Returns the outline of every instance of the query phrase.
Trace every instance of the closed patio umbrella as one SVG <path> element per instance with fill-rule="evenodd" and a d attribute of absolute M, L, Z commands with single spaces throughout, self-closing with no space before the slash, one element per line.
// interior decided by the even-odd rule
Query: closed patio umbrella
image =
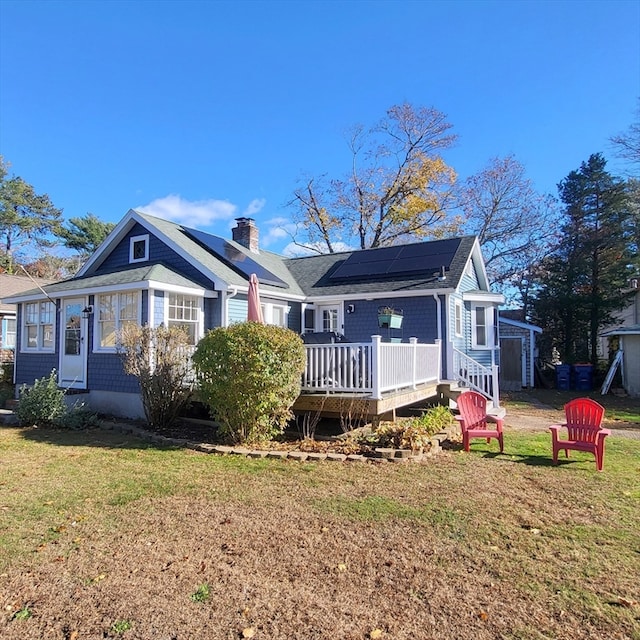
<path fill-rule="evenodd" d="M 260 301 L 259 284 L 256 274 L 251 274 L 249 283 L 248 296 L 248 313 L 247 320 L 255 322 L 264 323 Z"/>

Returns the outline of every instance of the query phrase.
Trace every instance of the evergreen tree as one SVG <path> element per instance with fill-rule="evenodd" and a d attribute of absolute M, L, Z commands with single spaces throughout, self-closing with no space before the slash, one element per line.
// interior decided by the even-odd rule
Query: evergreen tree
<path fill-rule="evenodd" d="M 605 170 L 606 162 L 601 154 L 594 154 L 575 171 L 571 172 L 558 186 L 560 199 L 564 206 L 564 221 L 558 246 L 554 253 L 540 265 L 540 286 L 534 302 L 534 318 L 552 338 L 564 361 L 590 360 L 595 365 L 597 361 L 597 339 L 599 330 L 611 321 L 614 312 L 624 307 L 627 301 L 626 285 L 636 259 L 633 250 L 632 200 L 627 183 L 614 177 Z"/>
<path fill-rule="evenodd" d="M 16 252 L 20 249 L 35 245 L 39 247 L 55 245 L 50 235 L 55 235 L 60 227 L 62 211 L 54 206 L 47 194 L 38 195 L 32 186 L 16 175 L 8 178 L 8 166 L 0 156 L 0 259 L 8 272 L 13 273 Z"/>
<path fill-rule="evenodd" d="M 115 223 L 105 222 L 101 221 L 98 217 L 91 213 L 87 213 L 85 216 L 77 218 L 69 218 L 67 226 L 62 227 L 58 235 L 63 239 L 65 246 L 78 252 L 82 260 L 85 260 L 93 254 L 111 231 L 115 228 Z"/>

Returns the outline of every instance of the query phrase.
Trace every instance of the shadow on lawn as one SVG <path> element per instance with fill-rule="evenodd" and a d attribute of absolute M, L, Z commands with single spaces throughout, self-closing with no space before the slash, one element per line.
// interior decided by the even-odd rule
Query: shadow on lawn
<path fill-rule="evenodd" d="M 495 459 L 499 462 L 505 462 L 505 461 L 518 463 L 530 466 L 557 468 L 579 464 L 589 459 L 588 457 L 582 458 L 577 457 L 573 458 L 567 458 L 559 457 L 557 464 L 554 464 L 551 454 L 547 455 L 542 455 L 514 453 L 485 452 L 481 457 Z"/>
<path fill-rule="evenodd" d="M 551 454 L 547 455 L 543 455 L 516 453 L 506 451 L 503 453 L 496 451 L 489 451 L 473 450 L 473 447 L 469 455 L 477 454 L 486 459 L 494 459 L 498 462 L 514 462 L 524 464 L 530 466 L 552 467 L 554 466 Z M 559 466 L 565 463 L 579 462 L 579 460 L 574 460 L 570 459 L 566 461 L 559 459 Z M 462 444 L 451 447 L 452 450 L 462 451 Z"/>
<path fill-rule="evenodd" d="M 27 428 L 19 427 L 10 427 L 14 429 L 22 429 L 21 437 L 30 441 L 61 446 L 67 446 L 115 449 L 137 449 L 142 450 L 146 449 L 173 450 L 181 447 L 163 445 L 146 441 L 134 435 L 97 428 L 82 430 L 74 430 L 32 427 Z"/>

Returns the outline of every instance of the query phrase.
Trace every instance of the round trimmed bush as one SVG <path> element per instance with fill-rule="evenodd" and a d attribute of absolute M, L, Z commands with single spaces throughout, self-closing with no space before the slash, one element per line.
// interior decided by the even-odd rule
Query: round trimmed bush
<path fill-rule="evenodd" d="M 290 409 L 300 392 L 301 378 L 305 364 L 305 353 L 301 338 L 294 332 L 284 328 L 252 322 L 245 322 L 209 331 L 199 343 L 192 358 L 197 375 L 200 398 L 208 407 L 213 417 L 219 422 L 222 433 L 235 443 L 254 442 L 272 438 L 283 431 L 292 416 Z"/>

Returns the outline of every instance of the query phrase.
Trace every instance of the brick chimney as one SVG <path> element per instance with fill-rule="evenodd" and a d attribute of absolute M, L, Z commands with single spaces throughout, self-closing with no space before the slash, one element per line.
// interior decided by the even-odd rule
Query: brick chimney
<path fill-rule="evenodd" d="M 245 217 L 239 217 L 241 218 L 236 218 L 237 226 L 232 229 L 232 239 L 239 244 L 247 248 L 254 253 L 259 253 L 259 244 L 258 240 L 259 236 L 259 232 L 257 227 L 254 223 L 254 219 Z"/>

